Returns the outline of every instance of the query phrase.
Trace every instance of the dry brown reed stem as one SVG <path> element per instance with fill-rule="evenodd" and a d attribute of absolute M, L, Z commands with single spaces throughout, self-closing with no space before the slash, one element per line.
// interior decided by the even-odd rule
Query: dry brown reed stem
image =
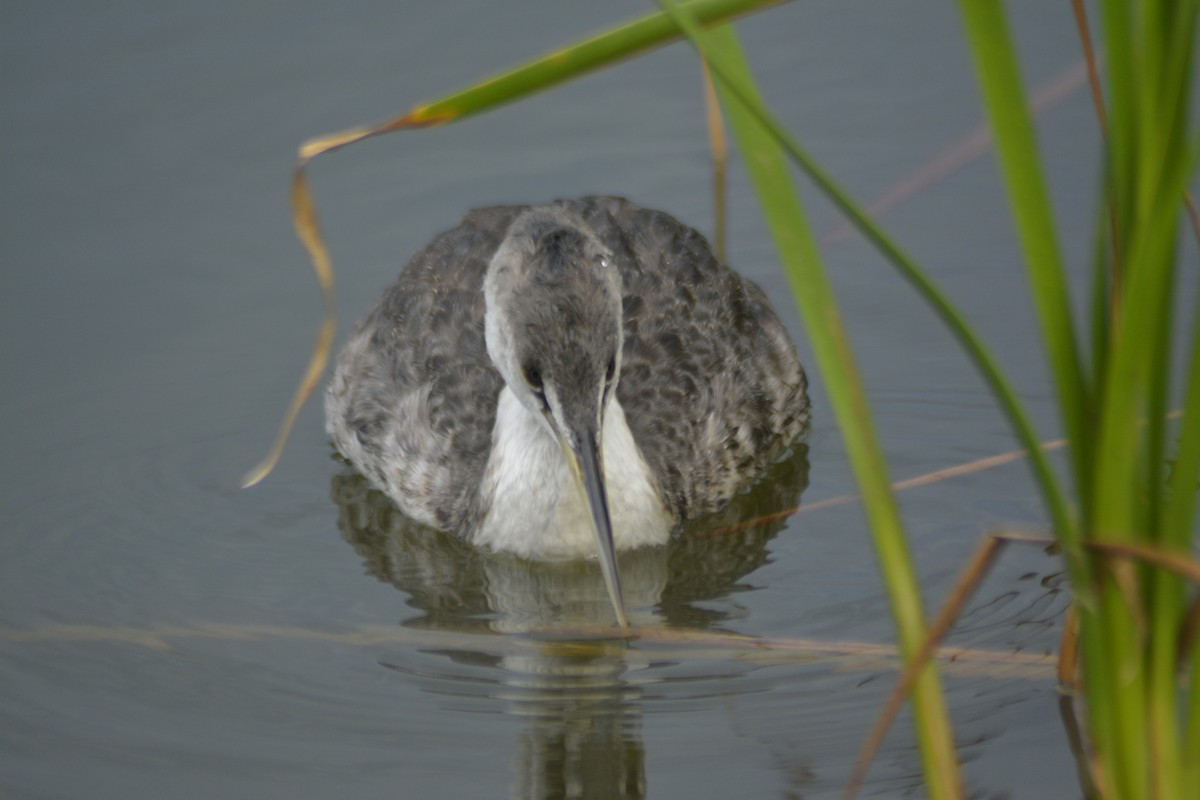
<path fill-rule="evenodd" d="M 1103 139 L 1107 139 L 1108 131 L 1107 115 L 1100 83 L 1098 67 L 1086 11 L 1083 0 L 1071 0 L 1076 25 L 1088 70 L 1088 82 L 1099 129 Z M 1119 235 L 1118 217 L 1115 202 L 1111 200 L 1108 204 L 1109 227 L 1111 254 L 1112 259 L 1109 292 L 1109 308 L 1110 320 L 1116 321 L 1119 311 L 1120 282 Z"/>
<path fill-rule="evenodd" d="M 1095 765 L 1091 755 L 1091 750 L 1086 744 L 1081 728 L 1080 720 L 1075 708 L 1075 698 L 1068 694 L 1063 694 L 1058 699 L 1059 713 L 1067 739 L 1068 746 L 1075 765 L 1078 782 L 1084 798 L 1096 798 L 1100 796 L 1096 787 L 1094 777 Z"/>
<path fill-rule="evenodd" d="M 1200 592 L 1198 592 L 1181 627 L 1178 661 L 1180 670 L 1184 668 L 1189 661 L 1191 652 L 1200 638 Z"/>
<path fill-rule="evenodd" d="M 986 457 L 951 467 L 945 468 L 893 483 L 892 490 L 899 492 L 932 484 L 945 480 L 994 468 L 1020 460 L 1027 456 L 1027 450 L 1021 449 Z M 859 502 L 861 498 L 856 494 L 846 494 L 765 515 L 743 522 L 706 532 L 704 536 L 714 537 L 733 533 L 794 515 L 809 513 Z M 1040 448 L 1048 452 L 1060 449 L 1068 443 L 1062 438 L 1045 441 Z"/>
<path fill-rule="evenodd" d="M 896 646 L 869 642 L 766 638 L 719 631 L 702 631 L 653 626 L 625 629 L 608 626 L 579 625 L 540 629 L 516 636 L 508 633 L 453 631 L 394 626 L 365 625 L 343 630 L 325 630 L 263 624 L 202 623 L 155 625 L 145 627 L 59 624 L 24 629 L 0 627 L 0 640 L 29 644 L 64 642 L 79 643 L 95 642 L 128 644 L 169 653 L 177 640 L 200 639 L 239 642 L 280 639 L 357 647 L 405 646 L 444 650 L 482 650 L 512 654 L 556 648 L 585 656 L 598 653 L 616 643 L 636 644 L 646 658 L 679 660 L 720 658 L 749 663 L 791 663 L 830 662 L 844 670 L 863 671 L 898 668 L 899 656 Z M 947 667 L 965 676 L 1044 681 L 1052 674 L 1051 655 L 972 648 L 946 648 L 937 654 Z"/>
<path fill-rule="evenodd" d="M 1123 562 L 1138 562 L 1158 567 L 1171 572 L 1195 584 L 1200 585 L 1200 562 L 1188 554 L 1167 550 L 1153 546 L 1126 542 L 1096 541 L 1084 542 L 1085 547 L 1119 560 Z"/>
<path fill-rule="evenodd" d="M 1078 664 L 1079 630 L 1078 611 L 1073 601 L 1069 606 L 1064 618 L 1062 635 L 1060 639 L 1057 677 L 1060 685 L 1073 691 L 1078 690 L 1077 673 Z"/>
<path fill-rule="evenodd" d="M 1103 95 L 1099 79 L 1098 62 L 1092 40 L 1085 6 L 1083 0 L 1072 0 L 1072 7 L 1087 67 L 1089 86 L 1094 107 L 1101 131 L 1106 135 L 1108 127 Z"/>
<path fill-rule="evenodd" d="M 990 534 L 983 540 L 962 571 L 918 651 L 906 665 L 896 686 L 890 694 L 857 758 L 843 796 L 848 800 L 855 796 L 889 728 L 901 708 L 916 677 L 937 648 L 951 625 L 998 556 L 1003 545 L 1010 543 L 1035 544 L 1046 546 L 1054 544 L 1054 539 L 1016 534 Z M 1188 554 L 1165 550 L 1156 547 L 1131 543 L 1088 541 L 1083 546 L 1110 558 L 1109 568 L 1126 598 L 1128 606 L 1140 617 L 1142 613 L 1141 604 L 1137 597 L 1135 576 L 1132 569 L 1135 562 L 1151 565 L 1170 571 L 1200 586 L 1200 561 Z M 1096 773 L 1098 783 L 1103 781 L 1103 773 Z M 1186 628 L 1181 633 L 1181 637 L 1186 637 Z M 1193 606 L 1193 614 L 1200 614 Z M 1059 674 L 1064 673 L 1060 664 Z"/>
<path fill-rule="evenodd" d="M 1003 547 L 1009 543 L 1036 544 L 1046 546 L 1054 544 L 1051 538 L 1008 533 L 998 533 L 986 536 L 961 572 L 940 612 L 932 624 L 921 646 L 907 663 L 896 686 L 889 695 L 857 757 L 843 795 L 848 800 L 856 796 L 868 769 L 884 739 L 887 732 L 904 703 L 913 683 L 937 648 L 963 607 L 980 584 Z"/>
<path fill-rule="evenodd" d="M 1017 461 L 1028 456 L 1025 448 L 986 457 L 893 483 L 891 488 L 897 492 L 932 484 L 944 480 L 990 469 Z M 763 515 L 747 521 L 705 532 L 702 536 L 711 537 L 729 534 L 795 515 L 851 504 L 862 500 L 858 494 L 847 494 Z M 1044 441 L 1040 446 L 1043 451 L 1050 452 L 1063 448 L 1069 444 L 1065 438 Z M 1181 418 L 1183 409 L 1174 409 L 1166 414 L 1166 419 L 1173 420 Z"/>

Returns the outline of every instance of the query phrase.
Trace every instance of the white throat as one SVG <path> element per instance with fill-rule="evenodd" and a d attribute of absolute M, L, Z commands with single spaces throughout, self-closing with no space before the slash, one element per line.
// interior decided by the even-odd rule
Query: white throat
<path fill-rule="evenodd" d="M 572 478 L 559 443 L 506 386 L 500 393 L 492 442 L 492 450 L 481 489 L 490 508 L 475 535 L 475 543 L 535 560 L 561 560 L 596 557 L 597 545 L 585 499 Z M 602 468 L 607 492 L 614 545 L 618 551 L 666 543 L 674 521 L 657 494 L 648 467 L 634 441 L 619 403 L 613 398 L 606 413 L 601 436 Z"/>

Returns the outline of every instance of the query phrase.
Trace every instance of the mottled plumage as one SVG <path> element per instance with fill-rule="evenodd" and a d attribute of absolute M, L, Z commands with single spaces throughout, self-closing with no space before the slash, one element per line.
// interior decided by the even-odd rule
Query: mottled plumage
<path fill-rule="evenodd" d="M 563 434 L 565 453 L 574 429 L 555 427 L 560 409 L 599 402 L 600 444 L 617 548 L 663 541 L 671 525 L 718 509 L 780 457 L 807 427 L 809 412 L 805 375 L 786 332 L 761 290 L 717 261 L 703 236 L 667 215 L 617 198 L 589 197 L 539 207 L 507 206 L 477 209 L 414 256 L 355 331 L 338 360 L 326 399 L 328 428 L 340 452 L 411 517 L 463 537 L 535 558 L 577 554 L 552 548 L 558 531 L 531 532 L 530 546 L 510 544 L 510 531 L 487 538 L 499 485 L 505 485 L 494 457 L 499 403 L 519 423 L 501 422 L 535 440 L 544 427 L 547 450 L 536 456 L 521 452 L 503 464 L 545 463 L 557 449 L 552 432 Z M 516 267 L 494 279 L 505 305 L 492 318 L 512 325 L 509 334 L 485 333 L 485 280 L 494 257 L 519 218 L 522 230 L 510 243 L 518 267 L 524 258 L 546 262 L 526 286 Z M 621 512 L 640 485 L 652 492 L 662 517 L 645 536 L 630 536 L 620 528 L 638 525 Z M 608 291 L 619 292 L 619 330 L 606 329 Z M 493 358 L 509 359 L 509 400 L 500 399 L 506 383 Z M 609 428 L 628 430 L 637 452 L 627 452 Z M 554 519 L 531 513 L 530 526 L 553 527 Z M 520 490 L 537 494 L 548 481 L 542 475 Z M 606 381 L 612 381 L 617 402 L 611 404 Z M 612 422 L 623 409 L 625 424 Z"/>

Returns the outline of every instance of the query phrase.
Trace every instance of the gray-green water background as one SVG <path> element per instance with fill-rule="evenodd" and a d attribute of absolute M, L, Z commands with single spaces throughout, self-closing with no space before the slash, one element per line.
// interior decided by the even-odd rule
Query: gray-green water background
<path fill-rule="evenodd" d="M 4 256 L 0 322 L 0 797 L 421 797 L 590 796 L 818 798 L 835 796 L 893 676 L 887 667 L 828 659 L 748 658 L 741 652 L 647 643 L 582 651 L 538 645 L 522 633 L 542 598 L 497 567 L 437 543 L 392 553 L 346 500 L 315 403 L 304 411 L 278 472 L 250 492 L 236 486 L 267 446 L 308 354 L 320 310 L 314 279 L 291 229 L 286 191 L 296 145 L 306 137 L 380 119 L 649 8 L 645 3 L 471 3 L 131 1 L 112 3 L 8 2 L 0 12 L 0 233 Z M 677 45 L 521 104 L 446 128 L 379 139 L 317 162 L 311 177 L 338 272 L 342 336 L 409 255 L 472 206 L 593 193 L 622 194 L 710 231 L 712 203 L 700 77 L 692 51 Z M 860 200 L 879 194 L 974 130 L 982 120 L 955 10 L 941 2 L 879 3 L 797 2 L 738 24 L 769 103 Z M 775 638 L 890 642 L 891 627 L 860 510 L 851 505 L 800 516 L 743 547 L 649 566 L 643 616 L 670 625 Z M 936 321 L 860 240 L 826 247 L 896 479 L 1011 450 L 1014 443 L 985 390 Z M 992 343 L 1048 437 L 1057 433 L 1008 213 L 987 156 L 945 177 L 888 214 L 885 223 L 935 274 Z M 1026 675 L 962 675 L 946 680 L 967 782 L 977 797 L 1065 797 L 1079 794 L 1049 671 Z M 982 534 L 1004 523 L 1036 528 L 1044 519 L 1020 462 L 902 495 L 927 596 L 939 599 Z M 1053 649 L 1064 602 L 1053 561 L 1034 550 L 1009 552 L 954 633 L 957 643 L 1037 654 Z M 1038 117 L 1069 257 L 1082 270 L 1093 207 L 1097 137 L 1086 91 L 1077 88 Z M 731 178 L 730 261 L 773 295 L 805 358 L 808 350 L 752 196 L 735 162 Z M 1010 3 L 1030 86 L 1046 85 L 1080 60 L 1068 3 Z M 854 491 L 817 373 L 805 503 Z M 918 755 L 902 719 L 867 781 L 868 796 L 919 794 Z M 690 563 L 718 571 L 736 556 L 738 568 L 707 582 L 688 578 Z M 839 219 L 814 199 L 818 227 L 831 229 Z"/>

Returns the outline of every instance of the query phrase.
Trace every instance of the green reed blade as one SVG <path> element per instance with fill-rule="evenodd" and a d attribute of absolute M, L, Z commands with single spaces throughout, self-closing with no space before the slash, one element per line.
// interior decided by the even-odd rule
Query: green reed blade
<path fill-rule="evenodd" d="M 435 101 L 415 107 L 407 116 L 410 123 L 431 125 L 449 122 L 552 87 L 598 68 L 679 39 L 679 30 L 665 13 L 654 13 L 550 53 L 526 64 Z M 693 0 L 684 7 L 703 25 L 715 25 L 741 15 L 779 4 L 784 0 Z"/>
<path fill-rule="evenodd" d="M 300 169 L 313 158 L 369 138 L 402 130 L 447 124 L 548 89 L 589 72 L 679 39 L 678 29 L 664 13 L 657 13 L 635 20 L 547 54 L 525 64 L 433 101 L 415 106 L 399 116 L 380 123 L 353 128 L 319 136 L 304 142 L 299 149 Z M 693 0 L 687 5 L 705 25 L 714 25 L 740 15 L 778 4 L 784 0 Z"/>
<path fill-rule="evenodd" d="M 1049 197 L 1037 155 L 1038 151 L 1005 14 L 998 0 L 960 0 L 960 7 L 985 104 L 1022 249 L 1057 390 L 1064 429 L 1072 443 L 1071 456 L 1077 482 L 1089 473 L 1089 447 L 1085 438 L 1086 390 L 1067 289 L 1066 278 Z"/>
<path fill-rule="evenodd" d="M 787 163 L 775 139 L 740 101 L 741 96 L 757 98 L 751 76 L 733 31 L 726 26 L 704 34 L 686 11 L 666 1 L 659 3 L 672 14 L 700 50 L 718 78 L 717 86 L 733 130 L 806 325 L 862 495 L 895 617 L 902 651 L 910 659 L 919 647 L 927 629 L 916 578 L 866 397 L 854 366 L 853 353 L 813 235 L 787 170 Z M 961 786 L 950 725 L 935 668 L 926 666 L 913 688 L 913 704 L 928 786 L 932 797 L 961 797 Z"/>
<path fill-rule="evenodd" d="M 890 261 L 929 304 L 953 333 L 993 392 L 1013 427 L 1015 434 L 1026 449 L 1036 478 L 1056 530 L 1067 548 L 1076 547 L 1078 537 L 1058 479 L 1050 465 L 1031 422 L 1012 387 L 994 359 L 962 315 L 909 255 L 903 251 L 833 179 L 820 167 L 757 99 L 739 94 L 737 85 L 729 85 L 728 90 L 735 93 L 760 124 L 766 128 L 792 159 L 826 195 Z"/>
<path fill-rule="evenodd" d="M 1096 236 L 1110 256 L 1095 263 L 1119 265 L 1110 277 L 1095 269 L 1092 298 L 1094 383 L 1072 396 L 1075 370 L 1071 363 L 1073 322 L 1055 282 L 1065 283 L 1031 127 L 1023 116 L 1024 102 L 1004 13 L 995 0 L 962 0 L 961 6 L 1029 270 L 1058 387 L 1065 425 L 1075 442 L 1073 463 L 1086 537 L 1091 541 L 1166 545 L 1181 553 L 1193 547 L 1194 486 L 1182 495 L 1165 478 L 1173 348 L 1177 247 L 1181 200 L 1192 169 L 1186 142 L 1197 3 L 1103 1 L 1109 109 L 1106 166 L 1106 230 Z M 1188 596 L 1178 575 L 1105 557 L 1095 559 L 1097 568 L 1071 570 L 1077 597 L 1081 597 L 1081 636 L 1090 733 L 1101 785 L 1114 796 L 1125 798 L 1195 796 L 1194 769 L 1189 790 L 1181 765 L 1177 637 Z M 1178 472 L 1195 480 L 1200 435 L 1185 418 L 1180 435 Z M 1101 281 L 1111 283 L 1113 302 L 1110 307 Z M 1188 388 L 1188 403 L 1198 400 Z"/>

